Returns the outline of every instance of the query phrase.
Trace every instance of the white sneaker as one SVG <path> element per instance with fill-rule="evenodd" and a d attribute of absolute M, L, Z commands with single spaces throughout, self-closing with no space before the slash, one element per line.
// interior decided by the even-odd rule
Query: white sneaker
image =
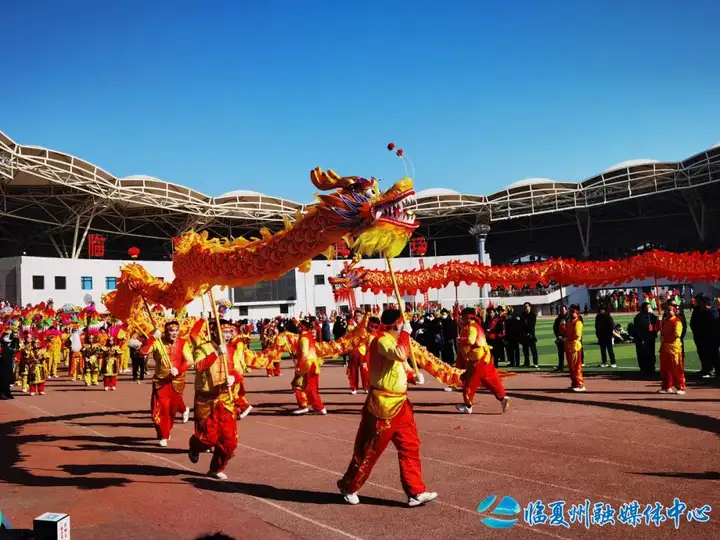
<path fill-rule="evenodd" d="M 357 390 L 351 390 L 350 394 L 352 395 L 356 395 L 357 394 Z"/>
<path fill-rule="evenodd" d="M 455 407 L 458 411 L 462 413 L 471 414 L 472 412 L 472 407 L 467 407 L 463 404 L 459 405 L 456 405 Z"/>
<path fill-rule="evenodd" d="M 116 391 L 118 389 L 116 387 L 112 387 L 111 389 L 112 391 Z"/>
<path fill-rule="evenodd" d="M 572 388 L 573 391 L 578 392 L 584 392 L 586 391 L 586 387 L 584 386 L 582 387 L 578 387 Z"/>
<path fill-rule="evenodd" d="M 28 389 L 27 388 L 23 388 L 22 391 L 22 392 L 27 393 L 28 391 Z"/>
<path fill-rule="evenodd" d="M 337 486 L 343 498 L 348 504 L 355 505 L 359 504 L 360 501 L 358 495 L 355 493 L 348 493 L 342 488 L 341 484 L 341 480 L 337 480 Z"/>
<path fill-rule="evenodd" d="M 223 472 L 218 472 L 216 473 L 211 471 L 207 473 L 209 477 L 219 480 L 227 480 L 228 476 Z"/>
<path fill-rule="evenodd" d="M 241 414 L 239 418 L 242 419 L 243 419 L 252 411 L 253 407 L 254 406 L 248 406 L 248 408 L 244 411 Z"/>
<path fill-rule="evenodd" d="M 189 419 L 190 409 L 186 407 L 186 409 L 183 413 L 182 419 L 182 423 L 187 423 Z"/>
<path fill-rule="evenodd" d="M 45 395 L 47 394 L 43 391 L 44 392 L 40 392 L 40 395 Z"/>
<path fill-rule="evenodd" d="M 165 439 L 161 439 L 163 440 L 160 440 L 158 444 L 159 444 L 160 447 L 167 447 L 167 445 L 168 441 Z"/>
<path fill-rule="evenodd" d="M 454 390 L 454 388 L 449 386 L 444 388 L 444 391 L 449 392 L 455 391 Z"/>
<path fill-rule="evenodd" d="M 611 364 L 610 368 L 611 367 L 612 368 L 616 368 L 618 367 L 617 364 Z"/>
<path fill-rule="evenodd" d="M 506 396 L 501 401 L 502 411 L 503 413 L 507 410 L 508 406 L 509 408 L 510 398 Z"/>
<path fill-rule="evenodd" d="M 109 387 L 105 387 L 104 390 L 105 391 L 109 391 Z"/>
<path fill-rule="evenodd" d="M 409 497 L 408 502 L 408 506 L 413 507 L 422 505 L 433 500 L 437 497 L 437 493 L 433 492 L 425 492 L 413 497 Z"/>
<path fill-rule="evenodd" d="M 317 411 L 316 412 L 317 414 L 326 415 L 327 413 L 327 412 L 326 408 L 321 409 L 323 410 Z"/>
<path fill-rule="evenodd" d="M 307 408 L 301 408 L 303 409 L 298 409 L 294 411 L 293 412 L 294 415 L 300 415 L 305 414 L 309 412 L 309 409 Z"/>
<path fill-rule="evenodd" d="M 684 390 L 677 390 L 676 394 L 679 395 L 685 395 L 686 393 L 686 391 Z"/>
<path fill-rule="evenodd" d="M 37 394 L 34 392 L 30 392 L 30 396 L 34 396 Z"/>

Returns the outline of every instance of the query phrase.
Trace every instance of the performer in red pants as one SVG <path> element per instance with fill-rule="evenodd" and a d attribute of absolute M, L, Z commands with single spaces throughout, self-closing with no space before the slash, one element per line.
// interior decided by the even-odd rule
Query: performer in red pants
<path fill-rule="evenodd" d="M 184 423 L 189 413 L 182 396 L 186 382 L 186 372 L 193 364 L 192 347 L 187 340 L 178 338 L 180 327 L 177 321 L 173 320 L 165 323 L 163 335 L 157 329 L 140 350 L 141 354 L 146 355 L 152 352 L 155 363 L 155 370 L 151 400 L 152 419 L 155 427 L 160 446 L 165 447 L 169 439 L 176 415 L 182 412 Z"/>
<path fill-rule="evenodd" d="M 509 399 L 495 367 L 491 353 L 481 324 L 477 317 L 475 309 L 471 307 L 467 307 L 462 311 L 463 325 L 462 333 L 458 341 L 459 346 L 466 364 L 466 370 L 463 376 L 463 405 L 456 405 L 457 410 L 464 413 L 472 413 L 473 401 L 477 388 L 481 384 L 492 393 L 501 404 L 504 413 L 509 405 Z"/>
<path fill-rule="evenodd" d="M 420 443 L 412 409 L 407 394 L 407 383 L 425 384 L 421 373 L 417 380 L 409 363 L 411 325 L 403 321 L 400 310 L 391 309 L 384 312 L 381 319 L 382 325 L 377 338 L 370 344 L 370 392 L 361 413 L 361 421 L 356 437 L 352 459 L 344 476 L 337 484 L 345 502 L 357 505 L 360 501 L 357 493 L 366 481 L 380 456 L 390 442 L 394 444 L 398 452 L 401 482 L 408 499 L 408 506 L 418 506 L 433 500 L 437 497 L 437 493 L 428 492 L 422 478 L 420 455 Z"/>
<path fill-rule="evenodd" d="M 676 393 L 680 395 L 686 394 L 686 385 L 684 371 L 684 362 L 681 338 L 683 329 L 681 320 L 677 315 L 677 304 L 673 298 L 665 306 L 665 313 L 661 323 L 660 370 L 662 385 L 658 393 Z"/>
<path fill-rule="evenodd" d="M 243 366 L 239 360 L 239 354 L 234 346 L 228 346 L 233 331 L 231 323 L 223 320 L 220 325 L 225 335 L 216 349 L 215 344 L 219 342 L 217 326 L 213 321 L 210 326 L 213 342 L 203 344 L 196 350 L 194 414 L 195 430 L 189 441 L 188 457 L 192 463 L 197 463 L 201 454 L 213 448 L 213 456 L 207 476 L 220 480 L 227 480 L 227 475 L 223 472 L 236 449 L 238 442 L 236 397 L 232 389 L 242 375 Z M 220 357 L 225 357 L 225 363 Z"/>
<path fill-rule="evenodd" d="M 577 304 L 570 307 L 570 319 L 566 326 L 566 334 L 564 338 L 566 359 L 570 373 L 572 390 L 578 392 L 586 391 L 586 387 L 584 383 L 582 368 L 584 362 L 583 355 L 582 337 L 583 333 L 583 323 L 580 317 L 580 308 Z"/>
<path fill-rule="evenodd" d="M 296 363 L 295 376 L 292 385 L 299 408 L 292 413 L 298 415 L 309 413 L 311 408 L 317 413 L 325 415 L 327 411 L 319 395 L 319 377 L 322 360 L 317 355 L 315 346 L 314 327 L 315 318 L 311 316 L 302 320 L 299 325 L 301 332 L 296 348 Z"/>

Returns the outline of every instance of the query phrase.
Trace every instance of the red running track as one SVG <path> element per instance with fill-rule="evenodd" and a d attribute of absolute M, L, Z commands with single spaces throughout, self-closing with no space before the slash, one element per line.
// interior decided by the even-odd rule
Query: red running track
<path fill-rule="evenodd" d="M 686 396 L 658 395 L 659 382 L 632 379 L 617 373 L 587 377 L 588 393 L 568 393 L 569 377 L 544 373 L 523 374 L 504 380 L 513 404 L 503 416 L 498 403 L 486 391 L 477 394 L 473 415 L 458 415 L 453 405 L 462 401 L 459 392 L 446 392 L 433 380 L 410 391 L 422 442 L 421 452 L 426 485 L 440 497 L 423 508 L 408 508 L 400 486 L 396 453 L 389 447 L 360 494 L 361 505 L 348 507 L 340 498 L 335 483 L 348 466 L 364 394 L 350 395 L 343 367 L 327 364 L 321 375 L 321 393 L 330 414 L 295 417 L 289 414 L 295 406 L 288 369 L 281 378 L 268 378 L 259 372 L 247 378 L 249 398 L 256 409 L 239 424 L 240 446 L 227 471 L 229 479 L 223 483 L 205 477 L 210 457 L 204 454 L 197 466 L 189 462 L 186 451 L 193 424 L 176 424 L 168 448 L 157 447 L 149 417 L 150 383 L 136 384 L 121 376 L 116 393 L 64 379 L 49 381 L 46 397 L 16 393 L 17 399 L 0 403 L 0 509 L 15 528 L 31 528 L 33 518 L 46 511 L 70 513 L 74 539 L 193 539 L 202 534 L 221 531 L 235 538 L 287 539 L 474 538 L 619 538 L 720 538 L 720 404 L 717 386 L 692 383 Z M 529 526 L 522 520 L 506 531 L 485 527 L 477 510 L 478 503 L 490 494 L 512 496 L 523 508 L 530 502 L 609 503 L 616 509 L 624 502 L 671 504 L 676 496 L 693 509 L 708 504 L 713 507 L 708 523 L 689 523 L 683 518 L 678 531 L 670 521 L 657 526 L 597 525 Z M 189 384 L 184 399 L 192 405 L 192 388 Z"/>

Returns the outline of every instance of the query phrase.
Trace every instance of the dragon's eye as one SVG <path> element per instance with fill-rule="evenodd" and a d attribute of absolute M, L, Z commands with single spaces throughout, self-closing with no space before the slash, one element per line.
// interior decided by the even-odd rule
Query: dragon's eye
<path fill-rule="evenodd" d="M 368 199 L 372 199 L 375 195 L 375 190 L 371 187 L 366 189 L 364 194 Z"/>

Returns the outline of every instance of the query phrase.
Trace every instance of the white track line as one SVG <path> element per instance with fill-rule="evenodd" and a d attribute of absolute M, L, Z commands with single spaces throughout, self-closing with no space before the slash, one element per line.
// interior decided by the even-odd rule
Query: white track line
<path fill-rule="evenodd" d="M 591 495 L 597 498 L 626 502 L 626 500 L 610 496 L 597 494 L 584 490 L 574 488 L 567 486 L 549 483 L 498 471 L 479 467 L 461 464 L 423 455 L 421 459 L 440 463 L 449 466 L 466 469 L 527 482 L 557 489 L 562 489 L 578 493 Z M 328 435 L 323 435 L 294 428 L 291 428 L 260 421 L 255 421 L 275 428 L 291 431 L 342 442 L 354 443 L 354 440 L 344 439 Z"/>
<path fill-rule="evenodd" d="M 238 448 L 243 448 L 292 463 L 324 472 L 332 475 L 336 477 L 342 477 L 343 473 L 335 471 L 316 465 L 257 448 L 242 444 L 238 444 Z M 518 522 L 517 526 L 527 530 L 545 536 L 565 540 L 570 540 L 570 537 L 562 536 L 528 526 Z M 442 501 L 436 499 L 433 503 L 477 516 L 477 510 L 472 510 Z M 371 481 L 366 481 L 366 483 L 379 488 L 405 495 L 404 491 Z M 103 407 L 118 411 L 120 410 L 95 401 L 88 401 Z M 183 427 L 181 423 L 172 429 L 178 429 L 192 433 L 193 430 Z M 295 515 L 292 511 L 279 506 L 277 507 L 282 510 Z M 314 522 L 312 519 L 299 515 L 297 516 L 303 519 Z M 540 484 L 552 487 L 556 487 L 551 484 L 547 484 L 542 482 L 536 482 Z M 334 530 L 332 527 L 318 523 L 318 525 Z M 273 505 L 275 503 L 257 498 L 262 501 Z M 523 479 L 514 475 L 512 478 L 519 479 Z M 355 538 L 347 533 L 342 533 L 350 537 Z M 307 432 L 312 435 L 318 436 L 318 434 Z M 355 442 L 336 439 L 345 442 Z M 428 458 L 425 458 L 434 461 L 439 461 Z M 187 469 L 184 465 L 179 465 Z M 486 471 L 494 473 L 496 471 Z M 291 428 L 285 428 L 291 430 Z"/>
<path fill-rule="evenodd" d="M 236 489 L 230 489 L 230 491 L 247 496 L 253 499 L 268 505 L 296 518 L 307 522 L 319 527 L 333 532 L 341 536 L 354 540 L 363 540 L 363 539 L 349 533 L 295 512 L 276 503 L 253 495 L 246 494 Z M 139 452 L 149 457 L 175 465 L 187 471 L 195 473 L 196 471 L 185 465 L 164 457 L 144 452 Z M 86 426 L 75 424 L 71 426 L 66 421 L 61 422 L 72 429 L 79 427 L 104 438 L 108 438 L 109 436 Z M 88 400 L 87 402 L 96 404 L 109 410 L 120 411 L 120 410 L 98 402 Z M 39 407 L 32 405 L 28 405 L 51 417 L 55 417 L 55 415 Z M 191 432 L 193 431 L 185 428 L 180 428 L 181 424 L 173 428 Z M 88 416 L 92 416 L 91 412 Z M 122 424 L 117 425 L 122 426 Z"/>

